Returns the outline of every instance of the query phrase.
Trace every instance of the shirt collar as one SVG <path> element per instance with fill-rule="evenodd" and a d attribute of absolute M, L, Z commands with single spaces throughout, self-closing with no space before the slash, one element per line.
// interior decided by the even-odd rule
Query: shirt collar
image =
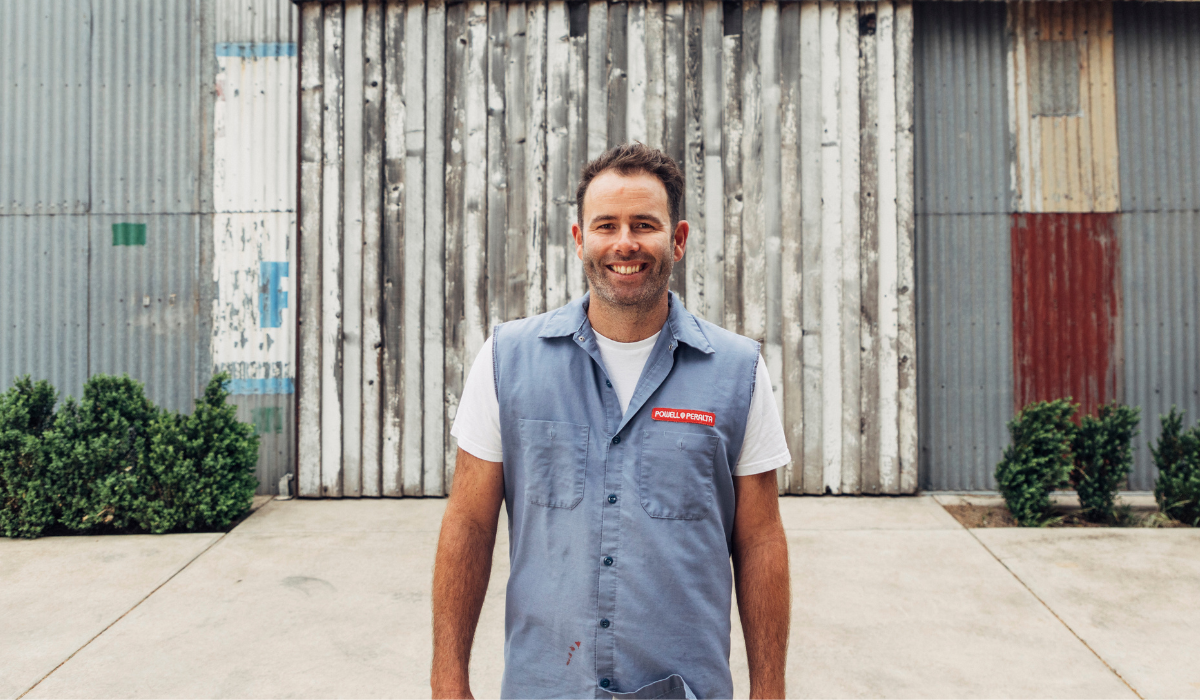
<path fill-rule="evenodd" d="M 665 326 L 677 341 L 688 345 L 705 354 L 712 354 L 714 350 L 700 327 L 696 317 L 686 310 L 674 292 L 669 292 L 669 312 Z M 581 331 L 587 322 L 587 312 L 590 296 L 590 291 L 555 311 L 546 321 L 539 336 L 541 338 L 551 338 L 572 336 Z"/>

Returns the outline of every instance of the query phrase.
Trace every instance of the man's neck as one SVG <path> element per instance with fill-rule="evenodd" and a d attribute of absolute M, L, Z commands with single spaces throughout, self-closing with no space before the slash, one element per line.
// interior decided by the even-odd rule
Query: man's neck
<path fill-rule="evenodd" d="M 650 337 L 662 330 L 669 314 L 668 293 L 664 292 L 660 300 L 651 306 L 643 307 L 627 307 L 610 305 L 593 293 L 589 299 L 588 318 L 593 329 L 602 336 L 618 342 L 636 342 Z"/>

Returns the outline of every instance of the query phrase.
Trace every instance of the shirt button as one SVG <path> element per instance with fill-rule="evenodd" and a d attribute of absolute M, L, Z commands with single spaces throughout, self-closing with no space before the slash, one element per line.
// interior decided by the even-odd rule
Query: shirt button
<path fill-rule="evenodd" d="M 607 678 L 603 678 L 600 682 L 600 686 L 604 688 L 608 688 L 611 684 L 609 679 Z"/>
<path fill-rule="evenodd" d="M 607 628 L 609 627 L 611 623 L 608 619 L 603 619 L 599 622 L 602 628 Z"/>
<path fill-rule="evenodd" d="M 612 442 L 615 445 L 620 443 L 621 439 L 619 435 L 613 437 Z"/>
<path fill-rule="evenodd" d="M 612 387 L 611 381 L 610 380 L 606 380 L 606 386 L 610 388 Z"/>
<path fill-rule="evenodd" d="M 608 503 L 613 504 L 617 502 L 618 498 L 616 494 L 611 494 L 607 497 Z"/>
<path fill-rule="evenodd" d="M 612 566 L 613 562 L 614 561 L 612 557 L 606 557 L 603 559 L 603 563 L 607 566 Z"/>

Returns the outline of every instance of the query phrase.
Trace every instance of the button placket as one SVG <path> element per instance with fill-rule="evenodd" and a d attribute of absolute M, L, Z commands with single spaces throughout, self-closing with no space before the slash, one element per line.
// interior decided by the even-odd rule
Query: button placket
<path fill-rule="evenodd" d="M 598 558 L 598 594 L 597 598 L 599 627 L 597 634 L 596 675 L 611 683 L 615 668 L 615 626 L 620 622 L 619 613 L 616 609 L 616 592 L 618 585 L 618 568 L 614 565 L 619 557 L 621 500 L 617 497 L 621 487 L 628 449 L 626 442 L 619 433 L 611 436 L 605 458 L 605 470 L 604 497 L 607 503 L 601 510 L 601 525 Z"/>

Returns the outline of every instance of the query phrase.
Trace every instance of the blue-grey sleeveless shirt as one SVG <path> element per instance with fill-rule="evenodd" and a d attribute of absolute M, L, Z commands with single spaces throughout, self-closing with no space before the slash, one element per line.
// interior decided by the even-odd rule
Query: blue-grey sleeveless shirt
<path fill-rule="evenodd" d="M 729 668 L 731 592 L 730 546 L 735 509 L 733 471 L 742 447 L 759 355 L 758 343 L 693 317 L 671 293 L 668 319 L 647 361 L 626 413 L 622 414 L 587 316 L 588 295 L 548 314 L 498 325 L 493 334 L 494 370 L 501 425 L 506 506 L 509 522 L 511 571 L 507 587 L 505 661 L 502 696 L 513 698 L 566 697 L 601 698 L 632 691 L 678 673 L 697 697 L 732 697 L 733 687 Z"/>

